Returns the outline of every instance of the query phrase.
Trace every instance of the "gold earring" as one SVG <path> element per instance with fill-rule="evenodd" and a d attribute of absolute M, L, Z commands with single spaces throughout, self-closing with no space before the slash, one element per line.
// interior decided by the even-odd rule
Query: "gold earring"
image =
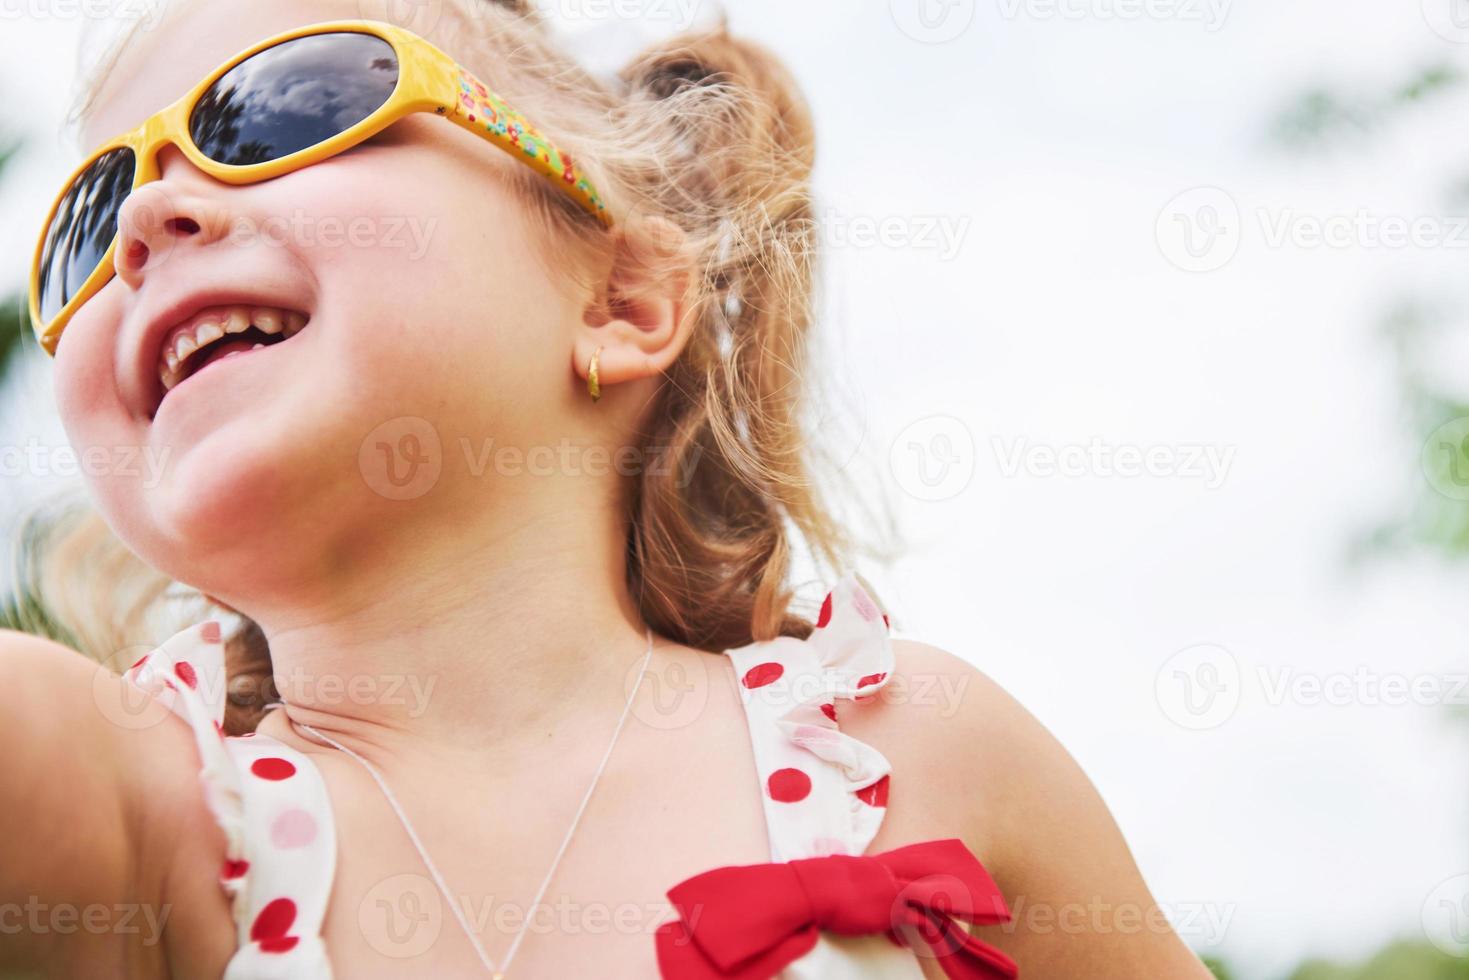
<path fill-rule="evenodd" d="M 599 355 L 602 347 L 598 345 L 590 360 L 587 383 L 588 391 L 592 399 L 595 403 L 601 396 L 598 371 Z"/>

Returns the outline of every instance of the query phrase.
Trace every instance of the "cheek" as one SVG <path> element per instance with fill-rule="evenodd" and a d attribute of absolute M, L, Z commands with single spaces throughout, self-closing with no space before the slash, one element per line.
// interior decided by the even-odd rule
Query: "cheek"
<path fill-rule="evenodd" d="M 153 496 L 166 481 L 170 454 L 150 444 L 146 425 L 129 414 L 118 394 L 115 379 L 115 326 L 121 315 L 112 300 L 100 294 L 68 324 L 52 367 L 57 408 L 78 473 L 98 513 L 132 550 L 146 559 L 161 557 L 160 530 L 152 511 Z"/>
<path fill-rule="evenodd" d="M 357 243 L 337 249 L 322 242 L 314 264 L 322 270 L 323 306 L 337 328 L 331 346 L 353 382 L 343 388 L 362 394 L 368 414 L 394 410 L 435 412 L 452 423 L 472 427 L 506 422 L 521 405 L 546 405 L 566 376 L 567 325 L 575 321 L 575 306 L 539 259 L 537 236 L 514 193 L 489 170 L 499 162 L 472 157 L 473 169 L 458 155 L 427 147 L 400 146 L 344 159 L 330 181 L 323 181 L 321 212 L 343 216 Z"/>
<path fill-rule="evenodd" d="M 114 280 L 78 312 L 66 327 L 51 366 L 58 414 L 82 474 L 104 511 L 119 512 L 137 499 L 136 473 L 117 462 L 146 450 L 146 427 L 130 415 L 117 388 L 116 331 L 124 313 L 119 284 Z"/>
<path fill-rule="evenodd" d="M 62 334 L 52 366 L 59 414 L 69 434 L 75 429 L 82 433 L 94 421 L 119 405 L 120 397 L 116 389 L 117 356 L 116 345 L 117 334 L 125 314 L 121 284 L 115 278 L 74 315 Z"/>

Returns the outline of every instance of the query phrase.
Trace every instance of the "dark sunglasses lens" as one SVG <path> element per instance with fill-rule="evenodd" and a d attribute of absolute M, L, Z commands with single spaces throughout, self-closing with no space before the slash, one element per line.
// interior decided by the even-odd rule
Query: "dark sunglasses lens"
<path fill-rule="evenodd" d="M 66 191 L 44 236 L 37 283 L 38 303 L 43 320 L 48 322 L 60 312 L 100 264 L 116 233 L 119 208 L 132 189 L 135 171 L 135 159 L 131 148 L 117 148 L 101 156 L 76 179 Z"/>
<path fill-rule="evenodd" d="M 194 143 L 207 158 L 225 165 L 250 165 L 279 159 L 334 137 L 363 120 L 387 102 L 398 83 L 399 61 L 390 43 L 370 34 L 342 32 L 309 36 L 283 42 L 254 55 L 227 72 L 203 94 L 190 115 L 189 130 Z"/>

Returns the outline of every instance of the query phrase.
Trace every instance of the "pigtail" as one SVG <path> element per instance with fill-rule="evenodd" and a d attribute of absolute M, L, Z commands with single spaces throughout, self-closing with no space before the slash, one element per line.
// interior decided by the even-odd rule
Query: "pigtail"
<path fill-rule="evenodd" d="M 818 253 L 810 177 L 815 154 L 812 115 L 792 75 L 767 48 L 718 30 L 678 38 L 640 55 L 623 71 L 628 114 L 640 124 L 663 127 L 654 143 L 665 155 L 623 175 L 632 227 L 645 212 L 680 224 L 696 251 L 701 276 L 695 333 L 681 359 L 669 371 L 663 402 L 651 415 L 647 444 L 664 455 L 637 486 L 629 545 L 631 577 L 645 614 L 659 630 L 700 648 L 721 649 L 781 634 L 808 634 L 811 623 L 788 614 L 791 531 L 796 529 L 832 567 L 841 565 L 850 541 L 820 501 L 800 420 Z"/>

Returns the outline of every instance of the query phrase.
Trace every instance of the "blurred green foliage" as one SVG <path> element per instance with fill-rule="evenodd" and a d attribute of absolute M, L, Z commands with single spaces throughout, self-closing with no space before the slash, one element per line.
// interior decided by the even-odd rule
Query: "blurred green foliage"
<path fill-rule="evenodd" d="M 1401 463 L 1411 467 L 1416 493 L 1397 514 L 1364 533 L 1352 544 L 1351 557 L 1358 560 L 1409 548 L 1425 549 L 1453 560 L 1469 558 L 1469 502 L 1435 489 L 1463 485 L 1462 473 L 1469 472 L 1469 440 L 1457 450 L 1445 443 L 1446 452 L 1423 451 L 1431 435 L 1448 422 L 1469 418 L 1469 390 L 1446 390 L 1442 381 L 1436 380 L 1435 359 L 1447 332 L 1458 327 L 1465 315 L 1465 297 L 1454 295 L 1435 297 L 1416 295 L 1390 303 L 1380 318 L 1380 330 L 1402 399 L 1406 427 L 1414 436 Z M 1277 144 L 1297 152 L 1323 149 L 1347 138 L 1369 135 L 1390 125 L 1423 125 L 1424 115 L 1415 111 L 1464 88 L 1465 76 L 1455 65 L 1431 62 L 1414 69 L 1385 94 L 1338 94 L 1325 87 L 1309 90 L 1280 112 L 1269 129 Z M 1469 202 L 1469 180 L 1459 170 L 1441 190 L 1446 209 L 1460 209 Z"/>
<path fill-rule="evenodd" d="M 1469 959 L 1452 957 L 1426 942 L 1402 940 L 1391 944 L 1358 964 L 1345 964 L 1323 960 L 1310 960 L 1295 968 L 1284 980 L 1469 980 Z M 1245 980 L 1218 957 L 1205 957 L 1205 963 L 1218 980 Z"/>
<path fill-rule="evenodd" d="M 1348 966 L 1322 961 L 1311 961 L 1297 969 L 1289 980 L 1464 980 L 1469 977 L 1469 960 L 1452 957 L 1425 943 L 1398 942 L 1385 948 L 1360 965 Z"/>
<path fill-rule="evenodd" d="M 1224 961 L 1216 957 L 1210 956 L 1203 956 L 1203 962 L 1217 980 L 1238 980 L 1234 973 L 1229 969 Z"/>
<path fill-rule="evenodd" d="M 1390 303 L 1380 319 L 1380 331 L 1401 396 L 1407 429 L 1414 434 L 1405 463 L 1413 468 L 1416 496 L 1401 513 L 1365 535 L 1353 550 L 1356 558 L 1411 546 L 1424 547 L 1453 559 L 1469 558 L 1469 502 L 1443 495 L 1433 487 L 1461 483 L 1448 469 L 1461 462 L 1469 465 L 1469 451 L 1462 461 L 1450 455 L 1422 452 L 1429 435 L 1448 422 L 1469 417 L 1469 391 L 1445 390 L 1433 371 L 1436 344 L 1462 315 L 1463 297 L 1448 296 L 1435 300 L 1416 295 Z M 1295 151 L 1319 150 L 1350 137 L 1361 137 L 1406 118 L 1409 112 L 1462 86 L 1466 77 L 1453 65 L 1428 64 L 1413 71 L 1385 95 L 1339 94 L 1324 88 L 1309 90 L 1278 115 L 1270 131 L 1277 144 Z M 1452 956 L 1421 940 L 1398 940 L 1355 965 L 1312 959 L 1296 967 L 1284 980 L 1469 980 L 1469 959 Z M 1459 177 L 1443 189 L 1449 207 L 1469 203 L 1469 179 Z M 1222 960 L 1214 958 L 1205 961 L 1218 980 L 1243 980 Z"/>
<path fill-rule="evenodd" d="M 1429 101 L 1461 84 L 1464 78 L 1457 67 L 1435 62 L 1412 71 L 1405 80 L 1386 94 L 1364 93 L 1340 94 L 1324 87 L 1308 90 L 1277 115 L 1270 133 L 1278 143 L 1292 149 L 1317 148 L 1346 135 L 1366 135 L 1397 118 L 1403 110 Z"/>
<path fill-rule="evenodd" d="M 23 332 L 21 287 L 4 289 L 0 296 L 0 378 L 4 374 L 13 356 L 21 347 Z M 0 180 L 4 179 L 5 173 L 23 144 L 18 140 L 0 137 Z M 11 281 L 24 283 L 25 275 L 23 270 L 18 275 L 6 276 Z"/>

